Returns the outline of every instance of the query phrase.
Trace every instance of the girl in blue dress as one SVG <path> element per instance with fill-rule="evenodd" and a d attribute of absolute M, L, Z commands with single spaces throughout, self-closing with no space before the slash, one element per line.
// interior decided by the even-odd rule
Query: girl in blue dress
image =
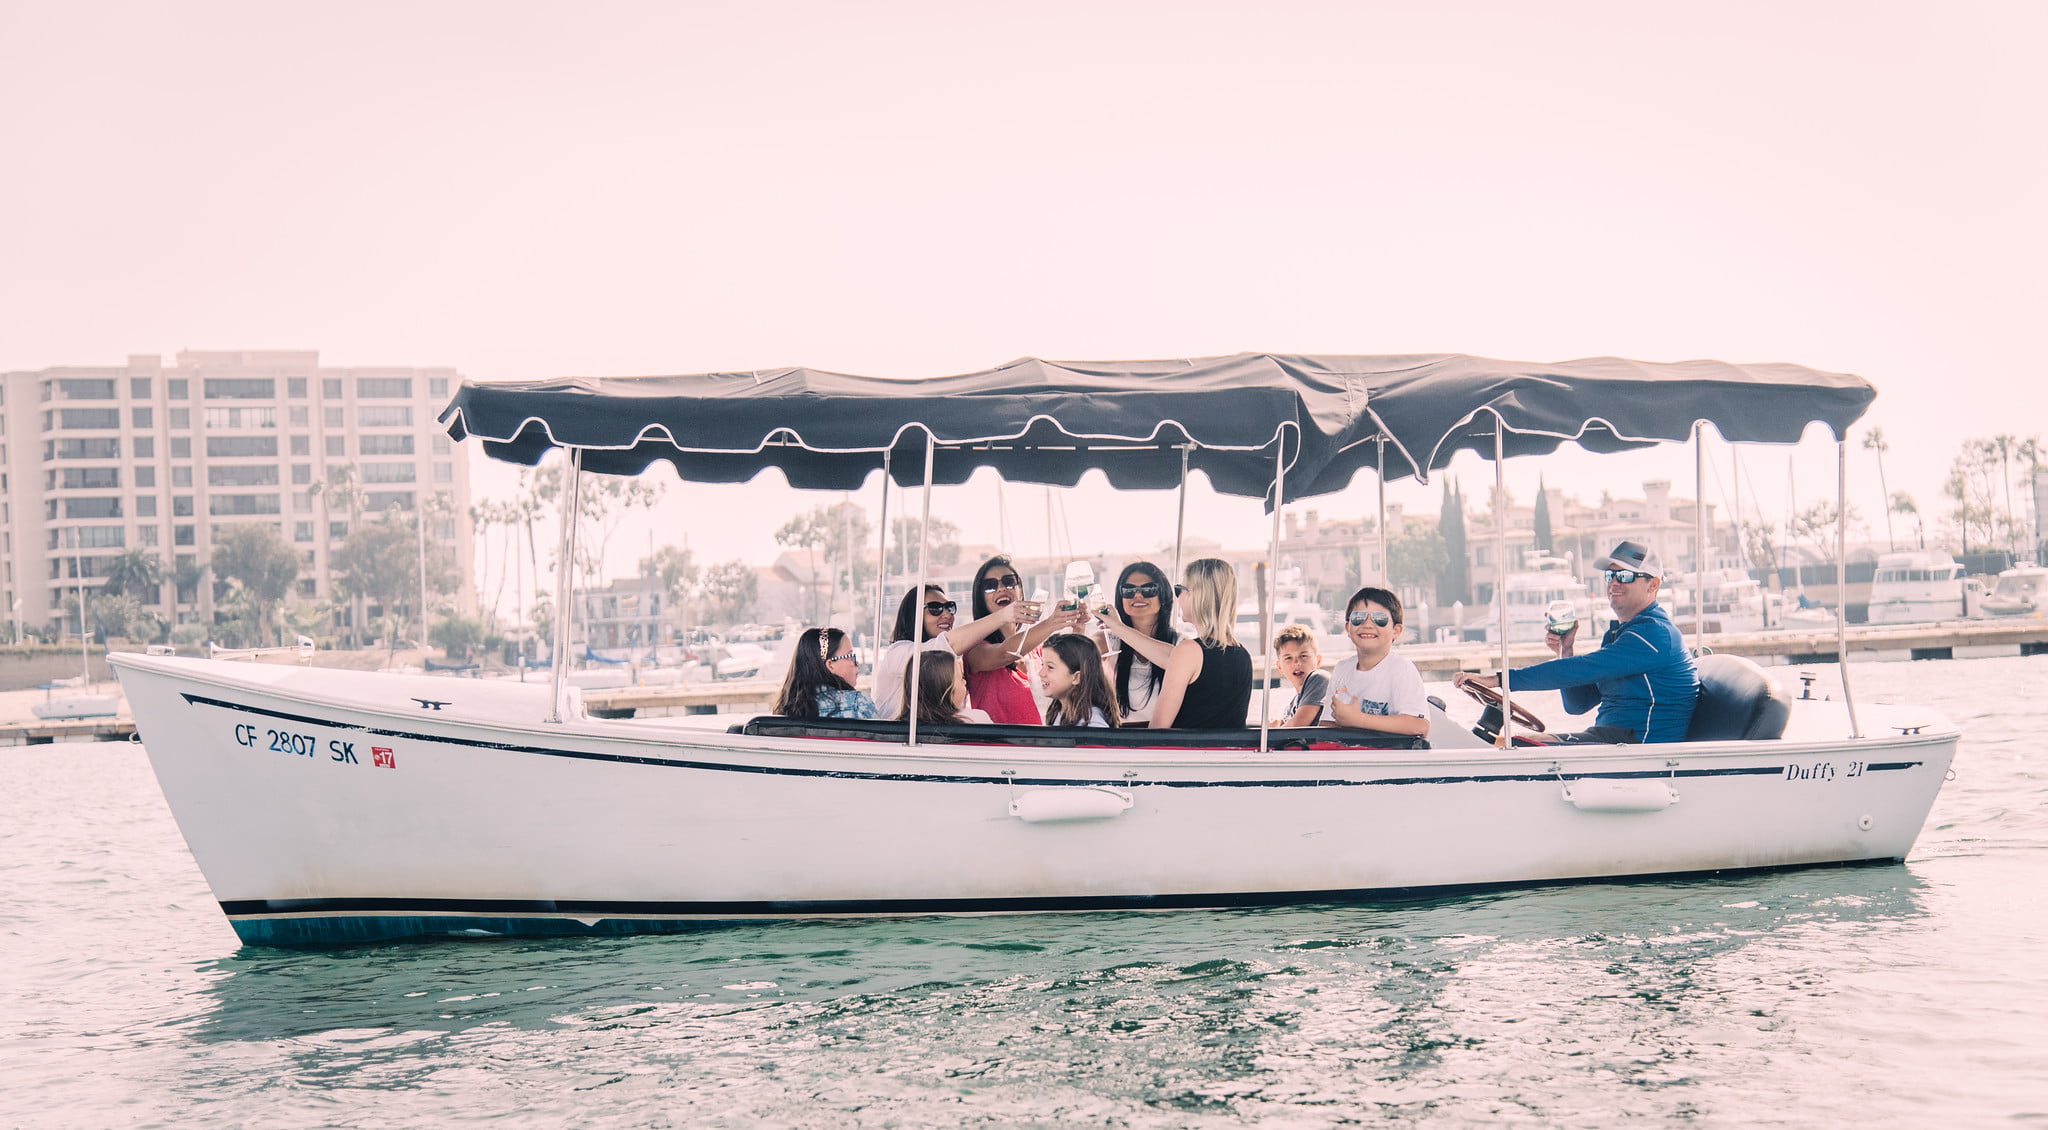
<path fill-rule="evenodd" d="M 853 686 L 859 667 L 848 633 L 836 628 L 805 629 L 797 643 L 791 667 L 773 709 L 777 715 L 806 719 L 829 718 L 874 719 L 878 712 L 871 698 Z"/>

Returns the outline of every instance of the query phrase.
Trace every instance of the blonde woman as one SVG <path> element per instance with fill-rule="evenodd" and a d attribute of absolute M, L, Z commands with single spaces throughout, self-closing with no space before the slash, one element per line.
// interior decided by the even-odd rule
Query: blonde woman
<path fill-rule="evenodd" d="M 1252 686 L 1250 653 L 1235 640 L 1233 628 L 1236 612 L 1237 586 L 1234 568 L 1222 559 L 1202 558 L 1188 564 L 1182 606 L 1197 637 L 1177 643 L 1170 653 L 1150 724 L 1154 728 L 1241 728 L 1246 726 Z"/>

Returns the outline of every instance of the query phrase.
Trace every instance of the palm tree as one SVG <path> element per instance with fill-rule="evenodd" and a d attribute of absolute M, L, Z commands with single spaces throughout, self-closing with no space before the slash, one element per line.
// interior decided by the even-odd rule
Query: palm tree
<path fill-rule="evenodd" d="M 128 595 L 138 599 L 158 595 L 164 576 L 162 560 L 153 552 L 138 548 L 128 550 L 114 557 L 108 564 L 103 588 L 108 595 Z"/>
<path fill-rule="evenodd" d="M 2030 551 L 2029 559 L 2039 562 L 2041 535 L 2040 525 L 2041 501 L 2039 494 L 2039 474 L 2042 469 L 2043 444 L 2039 435 L 2022 440 L 2014 449 L 2014 455 L 2025 461 L 2031 510 L 2029 547 Z"/>
<path fill-rule="evenodd" d="M 2014 539 L 2017 523 L 2012 507 L 2010 468 L 2011 458 L 2016 452 L 2019 442 L 2017 437 L 2007 434 L 1994 437 L 1992 441 L 2000 460 L 2000 477 L 2002 481 L 2005 504 L 2005 513 L 2008 538 L 2008 548 L 2017 558 L 2017 546 Z"/>
<path fill-rule="evenodd" d="M 1892 498 L 1886 480 L 1883 462 L 1883 454 L 1889 449 L 1881 428 L 1873 427 L 1866 434 L 1863 441 L 1863 447 L 1876 453 L 1881 488 L 1886 498 Z M 1886 511 L 1888 549 L 1896 549 L 1891 517 L 1893 507 L 1887 506 Z"/>
<path fill-rule="evenodd" d="M 353 463 L 340 463 L 327 467 L 324 479 L 310 484 L 308 493 L 319 501 L 324 523 L 331 530 L 332 511 L 338 506 L 346 510 L 349 516 L 349 531 L 352 535 L 360 521 L 360 512 L 365 495 L 356 478 L 356 469 Z M 349 608 L 351 622 L 349 636 L 352 646 L 360 646 L 362 628 L 367 610 L 359 592 L 351 600 Z M 328 540 L 330 560 L 333 552 L 331 535 Z"/>

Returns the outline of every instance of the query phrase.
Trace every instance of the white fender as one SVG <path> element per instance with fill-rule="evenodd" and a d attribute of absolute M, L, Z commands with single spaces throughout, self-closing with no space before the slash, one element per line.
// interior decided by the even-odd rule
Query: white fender
<path fill-rule="evenodd" d="M 1012 797 L 1009 814 L 1027 823 L 1071 822 L 1109 819 L 1120 815 L 1132 807 L 1134 800 L 1128 792 L 1101 786 L 1035 788 Z"/>
<path fill-rule="evenodd" d="M 1678 802 L 1679 796 L 1665 779 L 1629 779 L 1583 778 L 1567 783 L 1562 790 L 1562 799 L 1582 811 L 1613 813 L 1641 813 L 1661 811 Z"/>

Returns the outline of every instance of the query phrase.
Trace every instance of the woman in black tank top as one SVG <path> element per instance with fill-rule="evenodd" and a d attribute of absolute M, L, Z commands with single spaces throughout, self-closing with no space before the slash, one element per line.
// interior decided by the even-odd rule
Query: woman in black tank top
<path fill-rule="evenodd" d="M 1185 594 L 1182 600 L 1199 638 L 1176 644 L 1169 659 L 1151 724 L 1153 728 L 1241 728 L 1246 726 L 1252 686 L 1251 660 L 1247 650 L 1237 643 L 1232 630 L 1236 604 L 1235 569 L 1222 559 L 1206 558 L 1188 563 Z"/>

